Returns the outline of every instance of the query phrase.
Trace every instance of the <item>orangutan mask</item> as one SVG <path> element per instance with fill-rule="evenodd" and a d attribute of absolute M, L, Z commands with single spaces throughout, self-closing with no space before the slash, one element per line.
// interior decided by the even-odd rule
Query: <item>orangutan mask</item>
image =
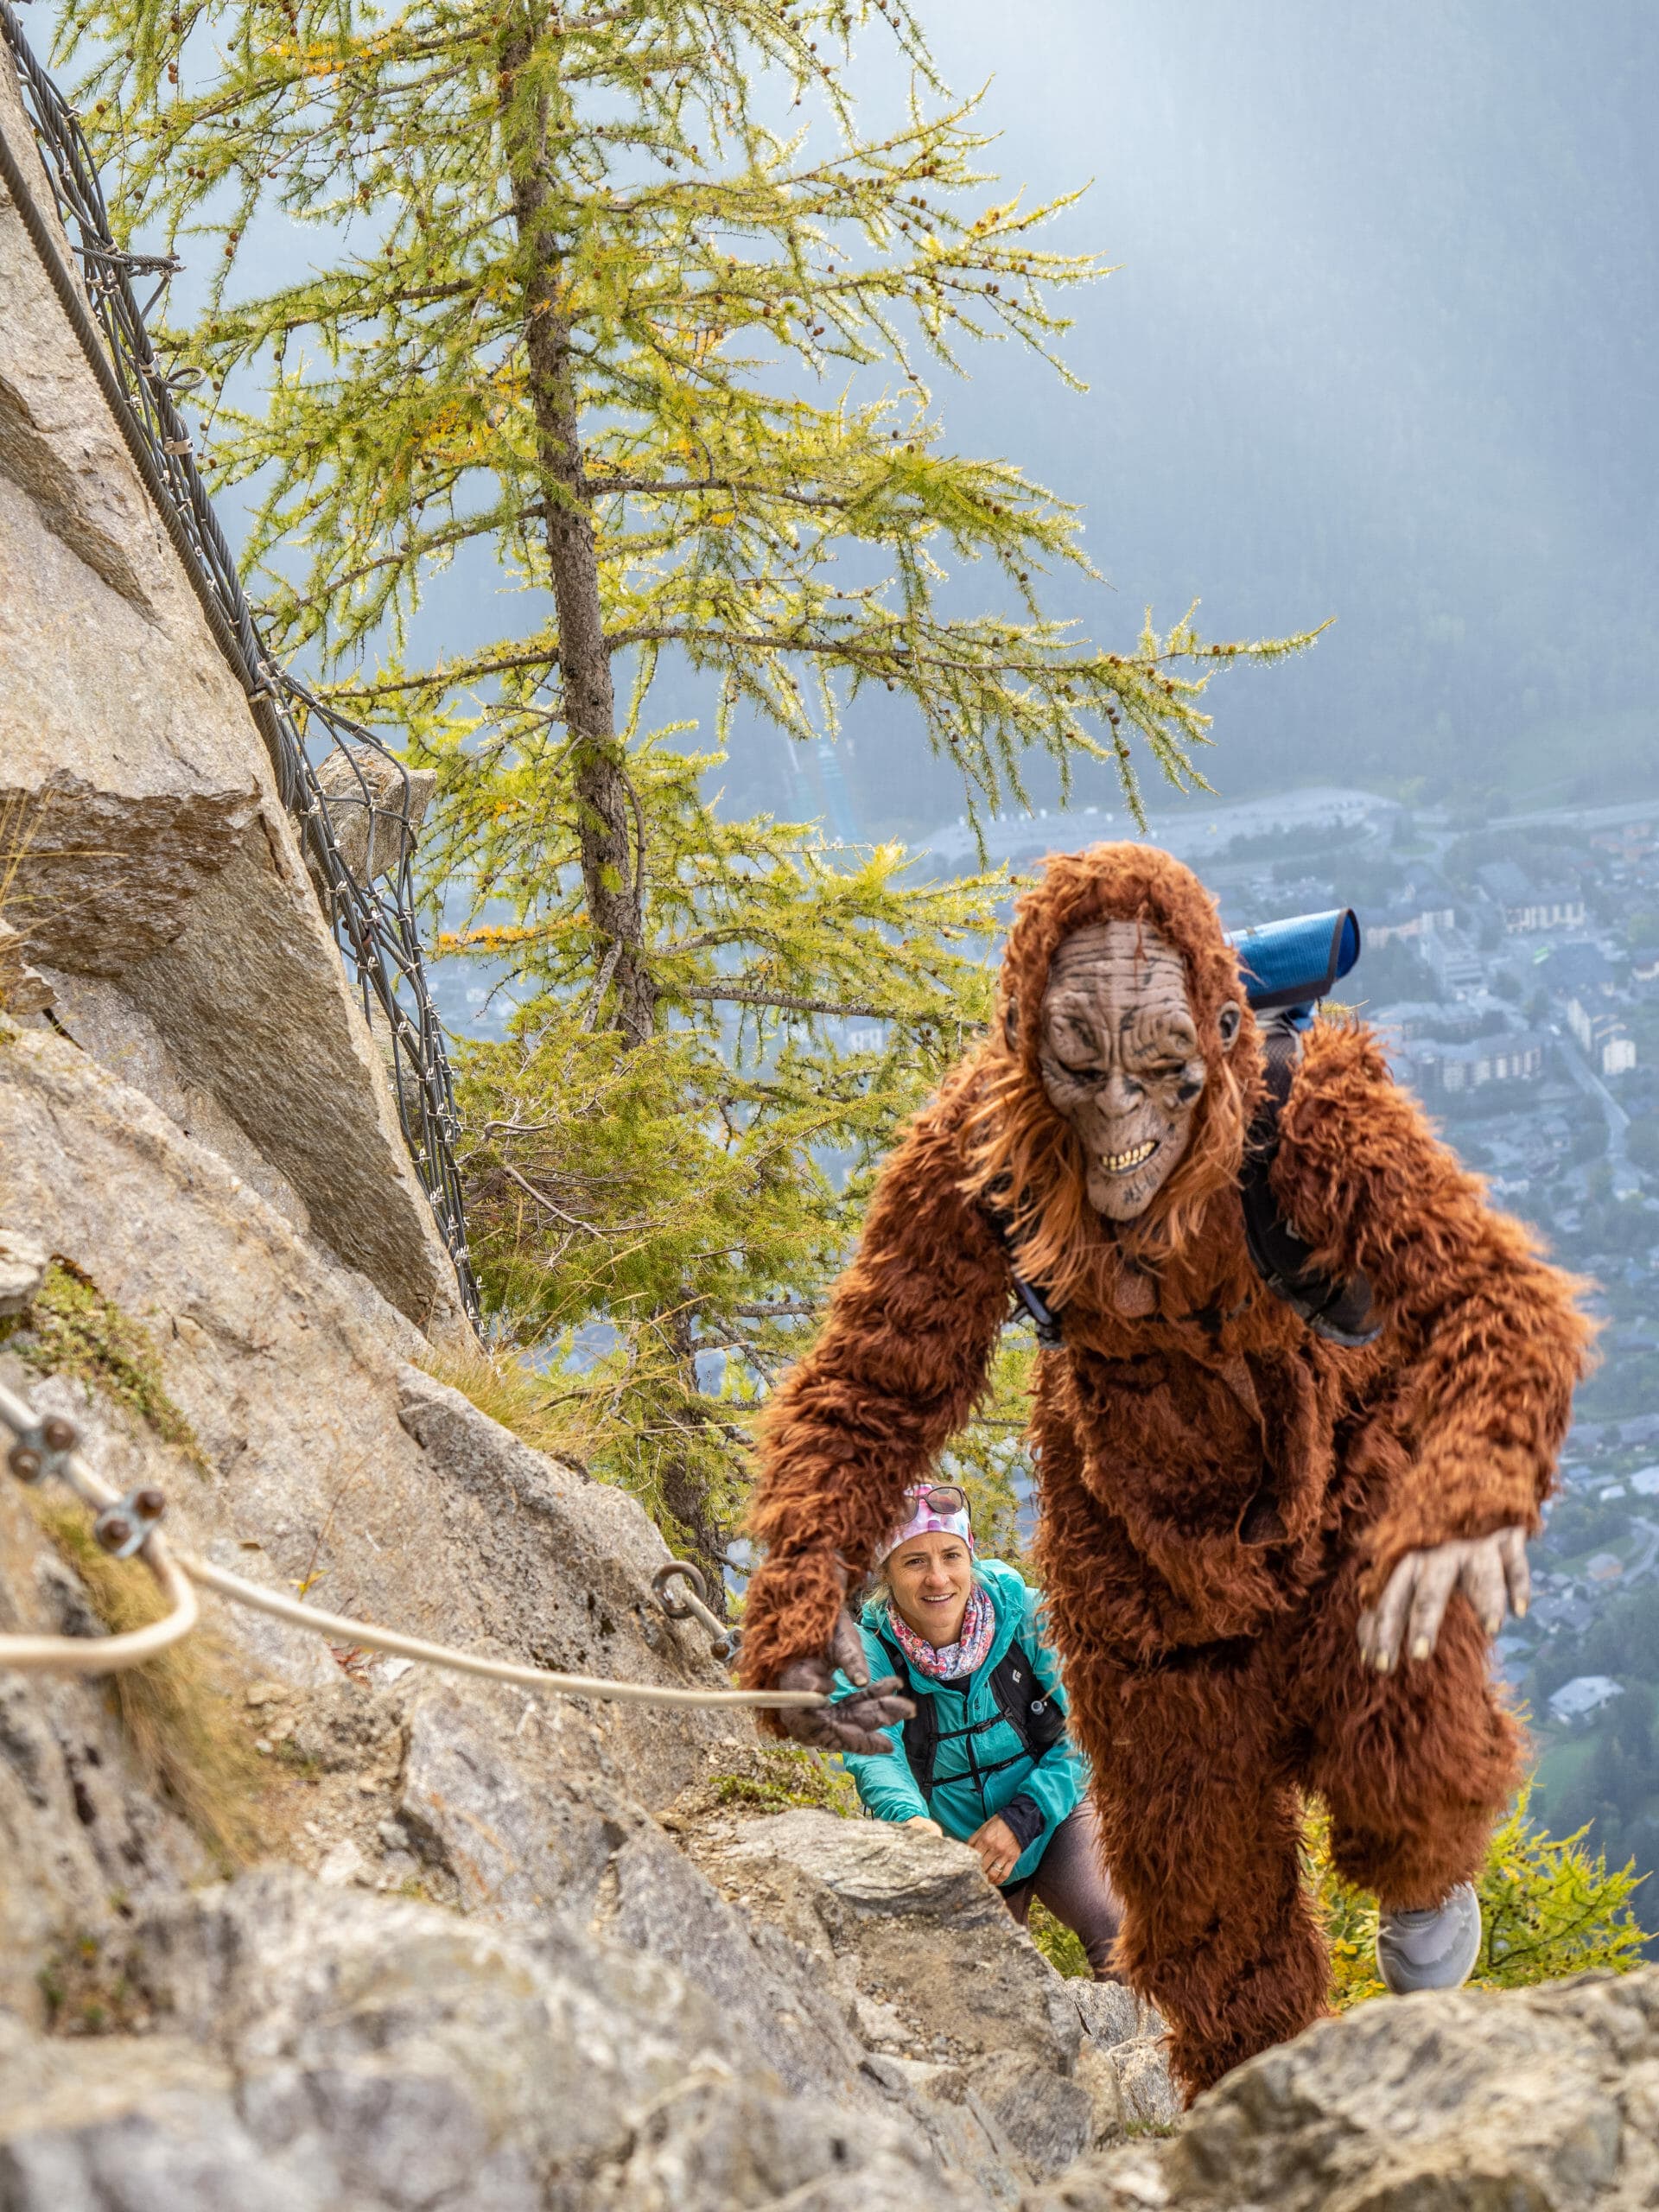
<path fill-rule="evenodd" d="M 1089 1202 L 1111 1221 L 1128 1221 L 1141 1217 L 1173 1172 L 1189 1143 L 1193 1116 L 1210 1073 L 1189 1001 L 1184 963 L 1167 940 L 1143 924 L 1118 919 L 1084 928 L 1063 941 L 1052 963 L 1040 1010 L 1039 1066 L 1048 1100 L 1076 1131 L 1085 1154 Z M 1221 1049 L 1230 1052 L 1240 1031 L 1240 1007 L 1230 1001 L 1217 1020 Z"/>

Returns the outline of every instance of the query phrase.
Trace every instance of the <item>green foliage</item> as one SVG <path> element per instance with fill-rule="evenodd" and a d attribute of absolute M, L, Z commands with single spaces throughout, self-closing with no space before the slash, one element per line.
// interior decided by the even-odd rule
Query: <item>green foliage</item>
<path fill-rule="evenodd" d="M 1610 1872 L 1604 1855 L 1586 1849 L 1583 1832 L 1554 1839 L 1530 1821 L 1529 1786 L 1494 1834 L 1478 1885 L 1484 1922 L 1484 1948 L 1471 1979 L 1478 1986 L 1523 1986 L 1595 1968 L 1624 1971 L 1640 1963 L 1644 1935 L 1630 1905 L 1639 1881 L 1630 1867 Z M 1309 1809 L 1306 1828 L 1307 1872 L 1332 1953 L 1332 2002 L 1340 2011 L 1385 1992 L 1375 1967 L 1376 1903 L 1342 1879 L 1330 1862 L 1326 1814 L 1316 1805 Z"/>
<path fill-rule="evenodd" d="M 853 1782 L 839 1761 L 793 1745 L 754 1745 L 741 1751 L 731 1767 L 702 1778 L 683 1792 L 666 1818 L 671 1829 L 682 1828 L 709 1815 L 734 1809 L 747 1813 L 774 1814 L 800 1808 L 824 1810 L 841 1817 L 858 1817 L 859 1802 Z"/>
<path fill-rule="evenodd" d="M 798 1808 L 827 1810 L 841 1817 L 854 1817 L 857 1808 L 856 1793 L 845 1772 L 795 1746 L 768 1746 L 759 1753 L 762 1771 L 720 1775 L 712 1787 L 715 1802 L 721 1808 L 737 1807 L 749 1811 L 781 1812 Z"/>
<path fill-rule="evenodd" d="M 144 1421 L 163 1440 L 178 1447 L 204 1472 L 208 1466 L 188 1421 L 164 1389 L 158 1351 L 149 1331 L 103 1295 L 87 1276 L 67 1262 L 54 1259 L 28 1313 L 7 1332 L 20 1358 L 41 1373 L 65 1375 L 92 1385 Z"/>
<path fill-rule="evenodd" d="M 1066 326 L 1051 297 L 1101 273 L 1095 258 L 1046 250 L 1039 234 L 1060 207 L 988 198 L 976 105 L 944 91 L 906 0 L 416 1 L 395 12 L 348 0 L 67 0 L 65 36 L 98 53 L 80 105 L 114 171 L 117 219 L 156 245 L 188 238 L 221 246 L 207 311 L 168 337 L 178 365 L 202 370 L 203 442 L 217 483 L 257 486 L 249 555 L 276 644 L 308 652 L 338 696 L 440 773 L 423 856 L 435 898 L 472 897 L 445 950 L 489 960 L 518 1007 L 507 1042 L 468 1051 L 459 1071 L 475 1258 L 501 1333 L 531 1352 L 547 1377 L 540 1417 L 588 1437 L 594 1471 L 627 1483 L 716 1577 L 745 1485 L 753 1410 L 781 1363 L 799 1351 L 854 1235 L 874 1161 L 987 1013 L 1001 880 L 918 884 L 897 849 L 849 854 L 799 824 L 725 819 L 709 796 L 722 754 L 652 722 L 650 701 L 664 659 L 711 683 L 718 748 L 759 723 L 796 741 L 830 735 L 869 689 L 906 701 L 921 740 L 958 767 L 971 813 L 1025 795 L 1028 757 L 1104 766 L 1141 813 L 1134 740 L 1178 786 L 1194 782 L 1209 675 L 1232 659 L 1270 660 L 1307 640 L 1205 644 L 1188 620 L 1110 650 L 1043 608 L 1044 572 L 1093 588 L 1077 512 L 1011 463 L 950 452 L 919 366 L 959 370 L 976 341 L 1011 338 L 1050 359 Z M 491 556 L 510 582 L 499 633 L 424 665 L 414 648 L 423 592 L 469 547 Z M 315 272 L 257 297 L 243 260 L 256 224 L 281 215 L 312 232 Z M 873 135 L 861 129 L 845 70 L 867 34 L 910 79 L 903 120 Z M 1007 1369 L 988 1429 L 965 1449 L 1000 1528 L 1010 1481 Z"/>
<path fill-rule="evenodd" d="M 583 930 L 576 871 L 549 868 L 545 899 L 518 931 L 519 956 L 547 974 L 503 1045 L 470 1047 L 460 1058 L 460 1085 L 474 1257 L 492 1303 L 553 1353 L 545 1408 L 583 1437 L 593 1471 L 626 1483 L 666 1525 L 713 1556 L 741 1500 L 750 1430 L 761 1392 L 805 1341 L 823 1292 L 854 1234 L 876 1160 L 988 1011 L 990 984 L 978 947 L 994 926 L 994 879 L 937 888 L 908 886 L 891 850 L 836 868 L 813 832 L 789 825 L 721 823 L 688 791 L 683 805 L 703 825 L 654 906 L 660 974 L 679 1007 L 639 1046 L 593 1021 L 593 991 L 565 950 Z M 610 1342 L 597 1348 L 580 1333 L 598 1316 L 610 1324 Z"/>
<path fill-rule="evenodd" d="M 1068 1978 L 1090 1979 L 1092 1972 L 1079 1936 L 1065 1926 L 1038 1899 L 1032 1899 L 1027 1926 L 1036 1948 L 1060 1975 Z"/>
<path fill-rule="evenodd" d="M 1128 731 L 1180 783 L 1206 730 L 1197 697 L 1216 662 L 1293 646 L 1203 644 L 1187 622 L 1122 652 L 1094 647 L 1039 609 L 1033 574 L 1058 564 L 1089 576 L 1076 511 L 1003 462 L 944 454 L 918 361 L 958 368 L 963 346 L 993 335 L 1052 351 L 1067 325 L 1046 296 L 1101 274 L 1096 259 L 1045 250 L 1037 236 L 1062 207 L 986 200 L 975 103 L 948 96 L 900 0 L 639 0 L 607 8 L 514 0 L 480 8 L 423 0 L 393 12 L 360 0 L 70 0 L 66 34 L 102 48 L 82 95 L 90 128 L 117 164 L 116 219 L 133 231 L 221 242 L 210 312 L 173 342 L 219 395 L 233 369 L 254 364 L 267 388 L 263 411 L 209 405 L 210 460 L 220 482 L 260 481 L 250 563 L 268 567 L 276 638 L 341 666 L 390 636 L 401 657 L 425 582 L 476 540 L 499 554 L 529 594 L 514 631 L 422 672 L 394 661 L 362 686 L 360 705 L 444 730 L 443 703 L 483 681 L 498 684 L 485 751 L 499 766 L 547 723 L 546 684 L 571 642 L 554 597 L 550 506 L 577 511 L 592 536 L 606 651 L 634 655 L 644 685 L 666 648 L 718 676 L 725 714 L 741 700 L 796 737 L 835 723 L 842 699 L 873 684 L 908 696 L 933 747 L 959 764 L 975 798 L 1019 790 L 1022 753 L 1106 760 L 1134 785 Z M 234 297 L 255 216 L 276 208 L 316 233 L 321 268 L 276 294 Z M 890 40 L 913 86 L 906 120 L 874 137 L 861 132 L 844 72 L 855 33 Z M 990 564 L 1001 587 L 982 613 L 943 612 L 944 559 Z M 557 380 L 580 454 L 551 454 L 543 399 Z M 302 579 L 282 566 L 293 546 L 309 549 Z M 854 397 L 887 365 L 899 385 Z M 539 321 L 559 362 L 535 357 Z"/>

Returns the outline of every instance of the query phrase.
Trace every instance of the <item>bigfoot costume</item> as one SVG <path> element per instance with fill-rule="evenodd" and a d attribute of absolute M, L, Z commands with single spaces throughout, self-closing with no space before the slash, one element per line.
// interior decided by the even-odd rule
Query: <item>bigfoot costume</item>
<path fill-rule="evenodd" d="M 1325 1799 L 1338 1868 L 1395 1912 L 1433 1907 L 1473 1873 L 1516 1774 L 1517 1733 L 1489 1691 L 1486 1637 L 1526 1595 L 1522 1535 L 1536 1529 L 1586 1341 L 1565 1277 L 1547 1266 L 1433 1136 L 1362 1025 L 1322 1020 L 1307 1035 L 1278 1118 L 1271 1196 L 1330 1281 L 1369 1289 L 1379 1332 L 1363 1344 L 1332 1342 L 1264 1284 L 1248 1252 L 1240 1192 L 1252 1124 L 1268 1092 L 1264 1044 L 1209 895 L 1167 855 L 1123 843 L 1056 860 L 1020 905 L 1002 967 L 1002 1020 L 912 1125 L 889 1161 L 821 1338 L 774 1399 L 753 1529 L 766 1550 L 745 1608 L 744 1680 L 823 1686 L 851 1649 L 843 1594 L 982 1390 L 1017 1270 L 1061 1315 L 1064 1344 L 1040 1357 L 1033 1421 L 1042 1511 L 1036 1558 L 1124 1914 L 1121 1967 L 1171 2024 L 1173 2062 L 1192 2093 L 1324 2010 L 1327 1959 L 1297 1870 L 1303 1792 Z M 793 1733 L 861 1749 L 901 1707 L 881 1684 L 853 1709 L 787 1716 Z"/>

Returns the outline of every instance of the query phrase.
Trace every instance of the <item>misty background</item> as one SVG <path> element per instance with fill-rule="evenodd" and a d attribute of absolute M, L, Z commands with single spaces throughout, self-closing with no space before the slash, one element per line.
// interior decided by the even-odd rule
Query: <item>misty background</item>
<path fill-rule="evenodd" d="M 990 82 L 983 111 L 1001 180 L 1039 198 L 1095 181 L 1044 242 L 1106 253 L 1117 273 L 1073 296 L 1065 359 L 1090 388 L 1077 395 L 1011 345 L 978 350 L 969 381 L 931 375 L 950 447 L 1003 454 L 1086 511 L 1088 550 L 1113 588 L 1109 596 L 1060 578 L 1050 596 L 1105 644 L 1128 643 L 1147 604 L 1163 628 L 1197 598 L 1207 636 L 1276 634 L 1337 619 L 1304 660 L 1217 679 L 1207 775 L 1230 798 L 1311 781 L 1351 783 L 1478 808 L 1592 801 L 1659 792 L 1659 713 L 1656 713 L 1656 245 L 1659 12 L 1646 0 L 1599 0 L 1567 10 L 1535 0 L 1394 0 L 1386 9 L 1336 9 L 1319 0 L 952 0 L 922 10 L 945 76 L 961 92 Z M 917 836 L 959 810 L 953 772 L 926 757 L 915 723 L 868 693 L 849 716 L 838 763 L 859 831 Z M 797 810 L 814 796 L 782 739 L 754 731 L 726 772 L 729 802 Z M 1154 821 L 1171 811 L 1165 787 L 1147 785 Z"/>
<path fill-rule="evenodd" d="M 1116 596 L 1085 606 L 1092 633 L 1125 643 L 1149 602 L 1161 627 L 1198 597 L 1207 635 L 1256 637 L 1338 619 L 1305 660 L 1217 680 L 1210 779 L 1231 798 L 1312 780 L 1351 782 L 1476 805 L 1515 796 L 1535 805 L 1659 791 L 1659 714 L 1656 714 L 1656 248 L 1659 161 L 1653 118 L 1659 14 L 1646 0 L 1595 0 L 1567 10 L 1535 0 L 1394 0 L 1386 9 L 1336 9 L 1319 0 L 1049 0 L 1014 11 L 998 0 L 956 0 L 925 10 L 939 61 L 959 90 L 994 77 L 984 111 L 1002 134 L 993 157 L 1004 180 L 1044 196 L 1093 176 L 1094 188 L 1051 235 L 1106 252 L 1118 273 L 1076 296 L 1066 357 L 1090 389 L 1077 396 L 1010 347 L 981 349 L 970 383 L 933 379 L 951 445 L 1002 453 L 1087 510 L 1087 544 Z M 845 770 L 865 830 L 917 829 L 955 810 L 953 779 L 877 728 L 880 704 L 860 702 Z"/>

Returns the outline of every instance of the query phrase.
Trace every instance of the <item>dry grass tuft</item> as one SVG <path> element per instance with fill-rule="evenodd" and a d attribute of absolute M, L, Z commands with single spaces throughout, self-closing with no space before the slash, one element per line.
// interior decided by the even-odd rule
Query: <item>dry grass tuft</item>
<path fill-rule="evenodd" d="M 419 1362 L 425 1372 L 463 1394 L 480 1410 L 533 1449 L 583 1470 L 595 1439 L 570 1417 L 571 1407 L 551 1403 L 559 1395 L 556 1382 L 506 1354 L 476 1346 L 470 1349 L 432 1348 Z"/>
<path fill-rule="evenodd" d="M 224 1872 L 252 1862 L 261 1849 L 266 1776 L 241 1720 L 233 1669 L 223 1646 L 200 1627 L 192 1635 L 143 1665 L 110 1676 L 106 1693 L 146 1780 L 186 1821 Z M 30 1503 L 45 1534 L 87 1590 L 95 1613 L 113 1633 L 126 1632 L 159 1618 L 165 1608 L 160 1591 L 141 1562 L 112 1560 L 98 1547 L 84 1507 L 30 1492 Z"/>

